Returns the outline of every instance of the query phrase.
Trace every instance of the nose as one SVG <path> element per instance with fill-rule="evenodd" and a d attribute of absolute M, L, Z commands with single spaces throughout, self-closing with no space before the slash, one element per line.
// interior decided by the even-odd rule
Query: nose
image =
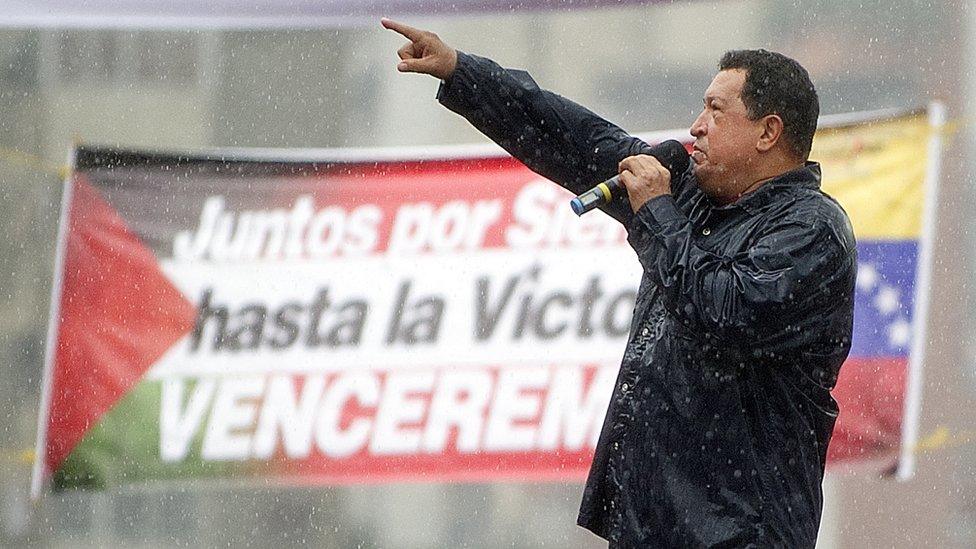
<path fill-rule="evenodd" d="M 706 128 L 706 124 L 704 123 L 705 117 L 705 112 L 703 109 L 702 111 L 695 120 L 692 125 L 690 129 L 690 133 L 693 137 L 698 138 L 705 136 L 707 132 Z"/>

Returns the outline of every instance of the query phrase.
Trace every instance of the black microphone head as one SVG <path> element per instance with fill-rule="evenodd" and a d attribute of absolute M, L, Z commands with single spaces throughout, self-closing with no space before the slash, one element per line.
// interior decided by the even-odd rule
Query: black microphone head
<path fill-rule="evenodd" d="M 687 170 L 690 162 L 690 157 L 685 146 L 676 140 L 666 140 L 650 148 L 648 154 L 656 158 L 674 176 L 682 173 Z"/>

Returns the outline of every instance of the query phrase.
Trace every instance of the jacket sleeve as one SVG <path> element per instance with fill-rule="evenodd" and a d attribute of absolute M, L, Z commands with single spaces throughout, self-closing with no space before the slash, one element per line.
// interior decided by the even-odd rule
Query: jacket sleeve
<path fill-rule="evenodd" d="M 697 244 L 692 223 L 679 209 L 670 195 L 664 195 L 651 200 L 636 213 L 629 227 L 628 240 L 636 251 L 646 274 L 660 287 L 664 305 L 696 339 L 728 349 L 748 350 L 754 344 L 762 343 L 768 349 L 777 340 L 788 343 L 796 341 L 796 333 L 790 332 L 808 324 L 818 314 L 838 305 L 855 263 L 854 254 L 830 228 L 829 223 L 812 216 L 792 215 L 769 223 L 747 249 L 730 256 L 715 254 Z"/>
<path fill-rule="evenodd" d="M 577 194 L 617 174 L 619 162 L 628 156 L 641 153 L 649 146 L 620 128 L 579 105 L 554 93 L 539 88 L 533 79 L 524 71 L 503 68 L 491 60 L 458 51 L 458 65 L 450 79 L 442 83 L 438 93 L 438 100 L 449 109 L 463 116 L 479 130 L 532 170 Z M 633 214 L 626 196 L 619 196 L 603 210 L 624 224 L 629 222 Z"/>

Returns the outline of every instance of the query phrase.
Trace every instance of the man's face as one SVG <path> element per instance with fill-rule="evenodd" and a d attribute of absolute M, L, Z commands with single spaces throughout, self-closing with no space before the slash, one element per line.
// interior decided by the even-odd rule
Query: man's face
<path fill-rule="evenodd" d="M 714 78 L 705 93 L 703 110 L 690 128 L 690 133 L 695 137 L 693 158 L 695 173 L 702 189 L 707 195 L 721 202 L 733 200 L 751 181 L 744 181 L 750 174 L 749 165 L 756 160 L 757 152 L 756 146 L 762 133 L 761 123 L 749 119 L 748 112 L 740 97 L 747 73 L 742 69 L 721 70 Z"/>

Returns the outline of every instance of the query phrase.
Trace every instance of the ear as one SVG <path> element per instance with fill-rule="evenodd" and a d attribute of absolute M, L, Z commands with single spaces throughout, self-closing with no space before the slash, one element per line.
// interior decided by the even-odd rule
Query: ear
<path fill-rule="evenodd" d="M 784 128 L 783 122 L 780 116 L 776 114 L 765 115 L 760 121 L 760 125 L 761 133 L 756 145 L 757 151 L 762 152 L 767 152 L 773 148 L 778 142 L 782 136 Z"/>

